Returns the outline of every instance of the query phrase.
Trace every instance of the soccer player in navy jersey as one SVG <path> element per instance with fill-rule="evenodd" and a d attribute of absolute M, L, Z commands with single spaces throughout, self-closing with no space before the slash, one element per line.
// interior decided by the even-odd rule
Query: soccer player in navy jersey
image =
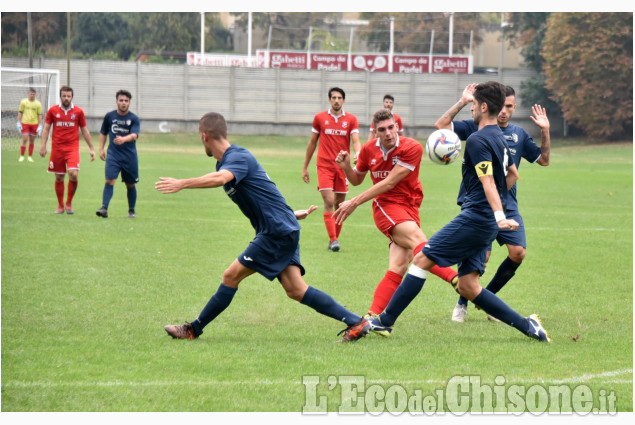
<path fill-rule="evenodd" d="M 194 321 L 181 325 L 170 325 L 165 327 L 166 332 L 175 339 L 196 339 L 203 333 L 203 328 L 215 319 L 231 302 L 242 280 L 255 273 L 259 273 L 271 281 L 277 278 L 289 297 L 314 309 L 325 316 L 344 322 L 348 327 L 339 333 L 344 335 L 341 342 L 353 341 L 365 336 L 371 330 L 367 320 L 343 307 L 329 295 L 306 284 L 302 277 L 305 271 L 300 262 L 299 251 L 300 226 L 298 222 L 318 207 L 312 206 L 307 210 L 293 211 L 287 204 L 284 198 L 254 156 L 246 149 L 229 143 L 227 139 L 227 126 L 223 115 L 213 112 L 203 116 L 199 123 L 199 132 L 207 155 L 217 160 L 216 171 L 197 178 L 177 179 L 161 177 L 154 187 L 162 193 L 173 193 L 190 188 L 213 188 L 222 186 L 226 193 L 248 219 L 256 232 L 256 236 L 248 246 L 224 272 L 220 286 Z"/>
<path fill-rule="evenodd" d="M 139 180 L 139 171 L 136 144 L 140 130 L 140 121 L 137 115 L 129 111 L 131 93 L 125 90 L 119 90 L 116 94 L 116 101 L 117 109 L 106 114 L 101 127 L 99 145 L 99 155 L 101 159 L 106 161 L 105 168 L 105 185 L 103 191 L 101 208 L 96 211 L 96 215 L 104 218 L 108 218 L 108 207 L 114 191 L 114 185 L 120 173 L 127 189 L 128 213 L 129 218 L 135 218 L 135 208 L 137 197 L 136 184 Z M 104 150 L 107 135 L 109 138 L 108 155 Z"/>
<path fill-rule="evenodd" d="M 497 117 L 505 101 L 504 85 L 493 81 L 476 85 L 473 95 L 472 115 L 479 130 L 471 135 L 466 142 L 462 168 L 462 183 L 465 188 L 465 194 L 459 215 L 430 238 L 427 244 L 415 256 L 406 276 L 381 315 L 370 319 L 371 329 L 390 333 L 395 321 L 423 287 L 430 268 L 436 264 L 443 267 L 458 264 L 459 277 L 458 292 L 492 316 L 525 334 L 540 341 L 551 342 L 551 338 L 543 327 L 538 316 L 534 314 L 524 318 L 490 291 L 480 286 L 479 277 L 484 271 L 486 255 L 491 243 L 501 229 L 517 230 L 519 224 L 505 215 L 508 189 L 512 187 L 518 177 L 516 166 L 510 161 L 510 152 L 501 130 L 497 123 Z"/>
<path fill-rule="evenodd" d="M 531 163 L 536 163 L 542 166 L 548 166 L 550 162 L 550 124 L 545 111 L 540 105 L 533 105 L 532 110 L 533 114 L 530 118 L 541 129 L 541 146 L 537 146 L 533 139 L 523 128 L 510 123 L 511 118 L 516 108 L 516 97 L 514 89 L 509 86 L 505 86 L 505 103 L 497 118 L 497 122 L 502 131 L 509 148 L 513 162 L 518 169 L 522 158 Z M 496 238 L 499 245 L 506 244 L 508 251 L 508 256 L 501 264 L 486 288 L 494 293 L 498 293 L 513 276 L 525 257 L 527 244 L 524 223 L 523 219 L 519 212 L 517 197 L 517 188 L 515 184 L 508 193 L 508 199 L 505 213 L 507 217 L 512 218 L 519 223 L 519 227 L 516 231 L 500 230 Z M 453 121 L 462 108 L 473 101 L 473 92 L 476 84 L 469 84 L 464 90 L 459 101 L 437 120 L 435 128 L 447 128 L 453 130 L 462 140 L 466 140 L 473 133 L 478 130 L 473 119 Z M 459 297 L 459 301 L 454 308 L 451 320 L 464 323 L 467 312 L 468 300 L 464 297 Z M 465 190 L 462 186 L 457 201 L 460 205 Z M 489 320 L 494 319 L 488 315 Z M 487 257 L 491 252 L 491 247 Z"/>

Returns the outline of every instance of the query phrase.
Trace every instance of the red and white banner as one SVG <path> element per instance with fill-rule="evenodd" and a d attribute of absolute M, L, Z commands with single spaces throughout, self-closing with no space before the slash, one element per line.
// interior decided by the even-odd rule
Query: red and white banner
<path fill-rule="evenodd" d="M 355 71 L 382 72 L 388 72 L 388 55 L 352 55 L 352 65 L 350 70 Z"/>
<path fill-rule="evenodd" d="M 407 56 L 403 55 L 395 55 L 393 58 L 393 65 L 392 72 L 397 73 L 429 73 L 429 56 L 423 56 L 411 55 Z"/>
<path fill-rule="evenodd" d="M 310 69 L 316 70 L 339 71 L 348 71 L 348 54 L 326 53 L 313 53 L 309 56 L 311 57 Z"/>
<path fill-rule="evenodd" d="M 324 52 L 317 52 L 311 53 L 292 51 L 274 51 L 258 50 L 255 57 L 250 58 L 244 55 L 229 55 L 203 54 L 192 52 L 187 52 L 187 64 L 198 66 L 233 66 L 242 67 L 255 66 L 263 68 L 308 69 L 314 70 L 341 71 L 388 72 L 401 73 L 458 73 L 467 74 L 472 72 L 471 57 L 467 56 L 461 56 L 399 55 L 393 55 L 391 64 L 389 55 L 381 54 L 352 54 Z"/>

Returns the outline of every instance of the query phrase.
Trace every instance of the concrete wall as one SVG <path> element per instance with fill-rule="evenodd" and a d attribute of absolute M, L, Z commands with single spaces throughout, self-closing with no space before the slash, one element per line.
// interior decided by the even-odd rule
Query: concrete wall
<path fill-rule="evenodd" d="M 363 141 L 367 136 L 372 114 L 382 106 L 383 95 L 390 92 L 395 98 L 394 111 L 402 115 L 407 136 L 423 139 L 430 133 L 437 118 L 456 102 L 466 84 L 496 79 L 498 75 L 468 74 L 414 74 L 316 71 L 309 70 L 209 67 L 196 67 L 178 64 L 152 64 L 135 62 L 72 60 L 70 85 L 74 88 L 74 103 L 86 110 L 90 131 L 98 131 L 105 113 L 115 108 L 115 92 L 123 87 L 133 94 L 131 110 L 141 116 L 143 132 L 196 132 L 199 118 L 206 112 L 215 111 L 223 114 L 229 123 L 231 132 L 242 134 L 272 134 L 309 136 L 314 114 L 328 108 L 327 90 L 333 86 L 339 86 L 346 91 L 345 110 L 358 116 Z M 524 127 L 533 137 L 539 137 L 539 132 L 529 119 L 532 110 L 521 106 L 522 98 L 517 98 L 518 107 L 513 122 Z M 67 84 L 67 65 L 64 59 L 34 59 L 34 68 L 60 69 L 61 85 Z M 520 90 L 520 83 L 534 74 L 530 70 L 505 70 L 501 81 Z M 2 67 L 28 67 L 26 58 L 3 58 Z M 461 119 L 471 118 L 467 106 L 456 118 Z M 553 122 L 551 127 L 554 135 L 561 131 L 561 124 Z"/>

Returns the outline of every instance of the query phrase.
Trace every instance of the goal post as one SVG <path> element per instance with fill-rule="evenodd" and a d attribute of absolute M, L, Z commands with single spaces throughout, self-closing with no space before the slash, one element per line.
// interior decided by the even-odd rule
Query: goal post
<path fill-rule="evenodd" d="M 60 70 L 53 69 L 23 68 L 1 67 L 1 140 L 2 149 L 17 149 L 20 143 L 21 136 L 16 127 L 18 111 L 21 100 L 28 97 L 30 87 L 36 90 L 36 99 L 41 102 L 43 119 L 50 107 L 57 103 L 60 86 Z"/>

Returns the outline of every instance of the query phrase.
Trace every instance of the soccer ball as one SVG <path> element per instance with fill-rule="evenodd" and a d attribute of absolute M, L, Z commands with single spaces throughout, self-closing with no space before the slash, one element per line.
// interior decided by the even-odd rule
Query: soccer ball
<path fill-rule="evenodd" d="M 440 129 L 435 131 L 428 137 L 426 145 L 426 152 L 431 161 L 438 164 L 447 165 L 455 161 L 459 156 L 461 149 L 461 142 L 457 134 L 448 129 Z"/>

